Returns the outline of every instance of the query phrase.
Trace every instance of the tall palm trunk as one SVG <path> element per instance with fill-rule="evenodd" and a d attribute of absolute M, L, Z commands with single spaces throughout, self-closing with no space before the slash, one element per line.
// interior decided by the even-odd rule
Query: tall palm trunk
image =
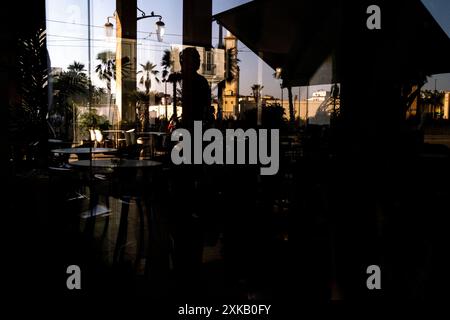
<path fill-rule="evenodd" d="M 107 81 L 107 88 L 108 104 L 109 116 L 111 113 L 112 95 L 111 85 L 111 81 L 109 78 Z M 115 124 L 113 121 L 113 126 L 115 126 Z M 101 99 L 98 100 L 100 100 L 99 103 L 101 103 Z"/>
<path fill-rule="evenodd" d="M 165 85 L 164 99 L 165 107 L 165 118 L 167 122 L 168 119 L 167 114 L 168 110 L 167 99 L 167 79 L 164 81 Z"/>
<path fill-rule="evenodd" d="M 176 94 L 177 85 L 176 81 L 173 81 L 173 116 L 174 114 L 176 118 L 177 116 L 177 112 L 176 101 L 177 103 Z"/>
<path fill-rule="evenodd" d="M 289 118 L 291 123 L 293 123 L 295 120 L 294 108 L 293 101 L 292 87 L 290 86 L 287 87 L 288 92 L 289 106 Z"/>
<path fill-rule="evenodd" d="M 144 121 L 142 127 L 142 131 L 144 132 L 148 130 L 149 128 L 150 123 L 149 108 L 150 104 L 149 102 L 149 98 L 147 95 L 147 98 L 144 104 L 144 113 L 143 111 Z"/>

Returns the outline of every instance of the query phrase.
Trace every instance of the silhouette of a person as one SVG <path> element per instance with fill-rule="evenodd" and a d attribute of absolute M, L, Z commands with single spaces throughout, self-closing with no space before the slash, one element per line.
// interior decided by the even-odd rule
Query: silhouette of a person
<path fill-rule="evenodd" d="M 183 88 L 182 103 L 183 110 L 182 119 L 182 124 L 185 128 L 192 129 L 194 121 L 201 121 L 206 122 L 208 118 L 208 115 L 211 104 L 211 93 L 209 85 L 207 81 L 204 77 L 197 73 L 197 71 L 200 67 L 200 56 L 196 48 L 192 47 L 187 47 L 180 54 L 180 61 L 182 69 Z"/>
<path fill-rule="evenodd" d="M 198 286 L 201 276 L 204 235 L 204 214 L 206 210 L 204 198 L 203 175 L 203 166 L 180 167 L 175 177 L 174 188 L 180 188 L 174 193 L 179 195 L 172 209 L 175 218 L 174 243 L 174 263 L 178 293 L 182 295 L 187 293 L 190 297 L 201 290 Z M 182 113 L 181 126 L 193 133 L 194 121 L 201 121 L 206 126 L 210 117 L 211 99 L 210 87 L 206 79 L 196 72 L 200 66 L 200 55 L 195 47 L 187 47 L 180 54 L 180 61 L 182 69 Z"/>

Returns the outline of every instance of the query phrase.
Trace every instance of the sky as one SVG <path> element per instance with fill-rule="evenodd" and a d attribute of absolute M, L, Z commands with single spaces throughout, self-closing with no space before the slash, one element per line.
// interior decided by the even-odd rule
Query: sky
<path fill-rule="evenodd" d="M 449 37 L 450 37 L 450 0 L 422 0 L 423 3 Z M 435 79 L 436 81 L 436 86 L 437 90 L 443 90 L 450 91 L 450 74 L 442 74 L 430 78 L 428 82 L 425 86 L 426 89 L 435 89 Z M 450 52 L 449 57 L 450 59 Z"/>
<path fill-rule="evenodd" d="M 74 61 L 83 62 L 89 70 L 88 47 L 88 0 L 46 0 L 47 20 L 48 46 L 52 67 L 60 67 L 64 69 Z M 171 46 L 182 42 L 182 6 L 183 0 L 138 0 L 138 7 L 148 14 L 152 11 L 163 16 L 163 20 L 166 25 L 166 34 L 163 42 L 158 42 L 154 33 L 156 18 L 144 19 L 138 22 L 137 53 L 138 64 L 148 61 L 160 65 L 163 51 Z M 240 42 L 238 46 L 241 73 L 240 78 L 240 94 L 247 95 L 251 94 L 251 86 L 256 83 L 264 85 L 263 93 L 277 97 L 281 97 L 280 81 L 273 78 L 273 70 Z M 93 71 L 98 62 L 96 56 L 98 52 L 106 50 L 115 51 L 115 40 L 107 38 L 103 27 L 107 16 L 112 16 L 115 9 L 115 0 L 90 0 L 91 24 L 91 64 L 92 76 L 94 84 L 100 86 L 106 85 L 98 79 Z M 421 0 L 446 33 L 450 36 L 450 0 Z M 446 90 L 450 91 L 450 73 L 431 77 L 424 88 L 431 89 Z M 213 0 L 213 14 L 227 10 L 250 1 L 251 0 Z M 294 88 L 294 94 L 298 94 L 303 97 L 319 89 L 328 88 L 328 86 L 310 86 L 308 92 L 306 87 Z M 212 46 L 218 45 L 218 26 L 213 22 L 212 37 Z M 164 91 L 162 85 L 153 84 L 152 90 Z M 115 19 L 109 20 L 115 25 Z M 284 97 L 288 96 L 285 89 Z"/>

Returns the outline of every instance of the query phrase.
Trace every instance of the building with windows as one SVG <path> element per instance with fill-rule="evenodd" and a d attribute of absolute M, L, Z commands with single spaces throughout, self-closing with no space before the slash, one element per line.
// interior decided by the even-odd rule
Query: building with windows
<path fill-rule="evenodd" d="M 232 34 L 228 32 L 224 40 L 225 40 L 226 61 L 225 65 L 226 69 L 226 76 L 224 89 L 222 93 L 222 100 L 223 104 L 222 109 L 223 115 L 224 117 L 231 116 L 238 114 L 240 110 L 239 107 L 239 68 L 237 65 L 237 53 L 238 55 L 237 47 L 238 39 Z"/>
<path fill-rule="evenodd" d="M 326 125 L 330 123 L 330 117 L 333 107 L 330 97 L 330 92 L 325 90 L 319 90 L 312 93 L 311 98 L 305 99 L 299 99 L 298 95 L 295 95 L 293 103 L 294 109 L 294 113 L 296 120 L 306 121 L 307 118 L 310 124 Z M 276 105 L 283 106 L 285 118 L 288 119 L 289 115 L 289 99 L 284 99 L 282 100 L 269 95 L 264 95 L 261 100 L 262 107 Z M 256 107 L 256 103 L 253 96 L 241 96 L 239 99 L 239 109 L 240 113 L 245 113 L 246 111 Z"/>
<path fill-rule="evenodd" d="M 211 48 L 208 50 L 203 47 L 195 47 L 199 53 L 200 57 L 200 67 L 198 73 L 206 78 L 212 89 L 220 82 L 225 79 L 225 50 L 220 48 Z M 173 45 L 171 50 L 173 58 L 173 72 L 181 72 L 181 67 L 179 55 L 183 48 L 188 46 L 177 45 Z"/>
<path fill-rule="evenodd" d="M 449 118 L 450 120 L 450 91 L 449 91 L 445 93 L 444 100 L 444 104 L 443 108 L 444 112 L 443 118 L 448 120 Z"/>

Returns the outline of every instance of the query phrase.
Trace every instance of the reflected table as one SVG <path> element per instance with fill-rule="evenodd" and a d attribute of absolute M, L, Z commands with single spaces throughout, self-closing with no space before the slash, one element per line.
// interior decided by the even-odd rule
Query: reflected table
<path fill-rule="evenodd" d="M 122 261 L 127 240 L 128 218 L 129 206 L 131 198 L 135 198 L 136 203 L 140 219 L 140 224 L 139 241 L 136 254 L 137 256 L 135 263 L 138 263 L 143 256 L 144 240 L 144 212 L 141 201 L 141 195 L 139 191 L 127 190 L 122 190 L 122 191 L 119 197 L 122 202 L 122 207 L 120 217 L 119 228 L 113 258 L 113 263 L 118 263 Z M 126 183 L 133 179 L 133 175 L 129 175 L 129 170 L 133 169 L 137 170 L 142 169 L 160 168 L 163 164 L 161 162 L 149 160 L 119 159 L 102 159 L 100 160 L 81 160 L 71 163 L 74 167 L 85 168 L 95 168 L 119 170 L 124 170 L 126 174 L 121 175 L 120 185 L 126 185 Z M 147 220 L 148 222 L 148 230 L 151 230 L 152 226 L 152 219 L 150 215 L 151 210 L 148 210 L 149 215 Z M 148 208 L 151 206 L 147 203 Z M 126 182 L 122 180 L 128 180 Z"/>
<path fill-rule="evenodd" d="M 91 166 L 97 168 L 112 168 L 110 169 L 119 168 L 146 168 L 162 166 L 162 163 L 157 161 L 147 160 L 122 159 L 121 159 L 102 159 L 98 160 L 93 160 L 92 162 L 88 160 L 81 160 L 72 162 L 71 165 L 77 167 L 89 167 Z"/>
<path fill-rule="evenodd" d="M 81 147 L 77 148 L 63 148 L 55 149 L 51 150 L 52 153 L 57 154 L 73 154 L 77 156 L 80 161 L 81 159 L 79 158 L 85 158 L 83 159 L 89 158 L 89 155 L 100 154 L 112 154 L 117 152 L 117 149 L 111 148 L 94 148 L 84 147 Z"/>
<path fill-rule="evenodd" d="M 54 149 L 50 151 L 54 153 L 67 154 L 74 154 L 78 155 L 83 154 L 95 154 L 108 153 L 112 153 L 117 152 L 117 149 L 111 148 L 96 148 L 83 147 L 79 148 L 66 148 Z"/>
<path fill-rule="evenodd" d="M 149 135 L 153 135 L 162 136 L 169 135 L 169 133 L 163 132 L 152 131 L 148 132 L 139 132 L 138 134 L 139 136 L 143 135 L 147 136 Z"/>

